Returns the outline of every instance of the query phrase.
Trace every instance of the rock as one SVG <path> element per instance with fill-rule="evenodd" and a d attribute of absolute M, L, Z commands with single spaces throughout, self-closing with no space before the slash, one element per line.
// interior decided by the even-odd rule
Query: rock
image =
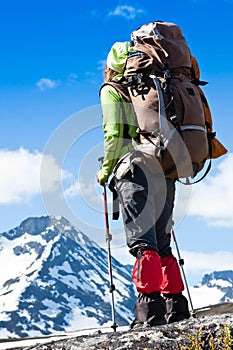
<path fill-rule="evenodd" d="M 233 313 L 203 316 L 198 318 L 193 317 L 188 320 L 167 325 L 147 328 L 138 328 L 134 330 L 119 331 L 110 333 L 104 333 L 104 329 L 103 332 L 56 341 L 42 345 L 38 345 L 31 347 L 23 348 L 26 350 L 92 350 L 122 350 L 126 349 L 139 350 L 161 350 L 180 349 L 184 350 L 189 349 L 191 344 L 194 339 L 198 335 L 200 346 L 204 349 L 215 349 L 219 350 L 224 349 L 222 339 L 227 338 L 230 345 L 230 339 L 232 339 L 232 343 L 228 349 L 233 349 Z M 209 346 L 211 341 L 214 347 Z"/>

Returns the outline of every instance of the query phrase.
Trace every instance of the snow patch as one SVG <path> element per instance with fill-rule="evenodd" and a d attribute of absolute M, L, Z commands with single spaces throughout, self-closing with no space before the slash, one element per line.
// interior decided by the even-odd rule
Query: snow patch
<path fill-rule="evenodd" d="M 218 286 L 222 288 L 232 287 L 232 283 L 231 283 L 228 281 L 221 279 L 213 279 L 215 280 L 211 280 L 210 283 L 209 281 L 210 285 L 214 286 Z"/>
<path fill-rule="evenodd" d="M 94 328 L 99 326 L 97 319 L 93 317 L 87 317 L 86 313 L 78 308 L 77 307 L 73 310 L 73 314 L 72 317 L 69 321 L 70 325 L 71 326 L 67 327 L 67 331 L 72 331 L 75 329 L 77 329 Z"/>

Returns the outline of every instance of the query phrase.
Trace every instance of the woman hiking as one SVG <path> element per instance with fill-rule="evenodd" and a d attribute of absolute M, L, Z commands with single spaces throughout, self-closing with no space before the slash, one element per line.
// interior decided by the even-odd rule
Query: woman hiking
<path fill-rule="evenodd" d="M 156 158 L 140 151 L 135 150 L 135 145 L 141 141 L 137 132 L 137 124 L 133 108 L 126 90 L 121 83 L 125 65 L 128 55 L 132 48 L 129 42 L 116 42 L 112 47 L 107 57 L 107 61 L 104 73 L 104 83 L 100 91 L 100 97 L 103 116 L 104 148 L 104 159 L 102 167 L 97 175 L 99 184 L 103 186 L 108 180 L 110 176 L 114 173 L 115 186 L 119 196 L 127 243 L 130 253 L 136 258 L 132 274 L 132 278 L 139 295 L 134 308 L 135 318 L 130 328 L 134 328 L 143 324 L 150 326 L 160 325 L 182 320 L 190 317 L 187 300 L 182 293 L 184 287 L 178 263 L 172 253 L 171 246 L 172 215 L 175 197 L 175 179 L 166 178 Z"/>

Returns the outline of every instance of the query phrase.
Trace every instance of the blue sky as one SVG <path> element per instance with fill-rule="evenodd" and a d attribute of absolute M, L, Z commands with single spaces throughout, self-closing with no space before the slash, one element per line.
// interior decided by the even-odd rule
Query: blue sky
<path fill-rule="evenodd" d="M 200 184 L 194 186 L 192 192 L 184 195 L 192 200 L 186 200 L 181 214 L 176 217 L 176 231 L 178 242 L 187 262 L 186 267 L 191 281 L 198 281 L 202 273 L 216 269 L 228 269 L 233 267 L 233 195 L 232 172 L 233 166 L 232 133 L 232 82 L 233 76 L 232 59 L 233 53 L 232 36 L 233 0 L 211 0 L 143 1 L 79 2 L 74 0 L 50 1 L 9 0 L 0 4 L 1 55 L 0 76 L 0 114 L 1 118 L 0 137 L 0 217 L 0 233 L 16 226 L 26 217 L 53 214 L 65 215 L 75 225 L 100 243 L 104 243 L 104 230 L 101 191 L 95 181 L 95 175 L 98 169 L 97 157 L 102 154 L 101 112 L 99 106 L 99 88 L 102 82 L 102 73 L 107 53 L 114 42 L 129 40 L 131 31 L 150 21 L 163 20 L 179 24 L 194 56 L 198 59 L 201 70 L 201 78 L 210 82 L 204 89 L 210 104 L 217 136 L 229 150 L 227 155 L 215 161 L 208 177 Z M 125 261 L 129 255 L 123 246 L 124 240 L 122 225 L 120 221 L 111 224 L 116 241 L 113 245 L 113 254 Z M 41 181 L 40 172 L 43 154 L 45 161 L 46 175 Z M 183 201 L 183 194 L 177 201 Z"/>

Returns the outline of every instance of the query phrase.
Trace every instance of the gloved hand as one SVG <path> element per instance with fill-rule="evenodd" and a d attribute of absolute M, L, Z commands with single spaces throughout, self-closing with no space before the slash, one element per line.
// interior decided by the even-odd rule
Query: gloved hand
<path fill-rule="evenodd" d="M 97 182 L 102 186 L 106 185 L 105 184 L 105 182 L 99 178 L 99 171 L 97 174 Z"/>
<path fill-rule="evenodd" d="M 102 169 L 100 169 L 97 174 L 97 180 L 100 185 L 103 186 L 105 185 L 108 179 L 109 178 L 105 176 L 107 175 L 103 175 L 103 173 Z"/>

